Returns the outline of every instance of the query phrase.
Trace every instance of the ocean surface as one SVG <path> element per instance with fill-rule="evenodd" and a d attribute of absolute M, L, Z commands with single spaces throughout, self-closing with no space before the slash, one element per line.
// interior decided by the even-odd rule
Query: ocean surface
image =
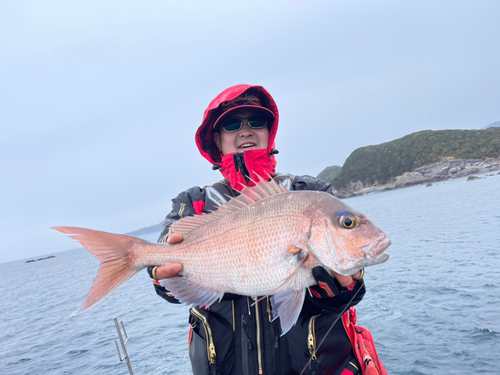
<path fill-rule="evenodd" d="M 358 323 L 372 330 L 380 357 L 391 375 L 449 374 L 500 374 L 499 360 L 500 348 L 500 174 L 469 182 L 464 178 L 437 183 L 431 187 L 419 186 L 347 199 L 346 203 L 364 213 L 384 230 L 393 243 L 389 250 L 391 257 L 387 263 L 366 270 L 367 295 L 358 306 Z M 98 269 L 98 262 L 82 248 L 54 254 L 55 258 L 27 264 L 24 260 L 0 264 L 0 374 L 97 374 L 128 375 L 127 366 L 119 361 L 114 342 L 117 336 L 113 321 L 114 316 L 124 322 L 129 338 L 127 349 L 135 375 L 191 374 L 187 350 L 188 330 L 187 307 L 169 304 L 156 296 L 146 271 L 141 272 L 95 308 L 83 314 L 71 316 L 84 300 Z M 157 234 L 142 237 L 155 241 Z"/>

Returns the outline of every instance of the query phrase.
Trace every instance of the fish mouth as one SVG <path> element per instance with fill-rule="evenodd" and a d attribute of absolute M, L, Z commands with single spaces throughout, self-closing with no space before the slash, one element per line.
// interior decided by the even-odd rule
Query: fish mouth
<path fill-rule="evenodd" d="M 347 268 L 336 270 L 339 274 L 346 276 L 352 275 L 364 268 L 370 266 L 381 264 L 385 262 L 390 258 L 390 254 L 383 252 L 391 245 L 391 241 L 384 235 L 366 245 L 359 247 L 365 250 L 366 255 L 363 260 L 354 261 L 355 266 Z"/>
<path fill-rule="evenodd" d="M 355 266 L 335 269 L 334 271 L 344 276 L 351 276 L 366 267 L 381 264 L 387 261 L 390 257 L 389 253 L 384 253 L 379 256 L 375 258 L 374 257 L 366 258 L 362 261 L 357 263 Z"/>
<path fill-rule="evenodd" d="M 382 254 L 391 244 L 391 242 L 384 234 L 377 239 L 368 244 L 360 247 L 364 249 L 369 258 L 378 258 L 382 256 L 386 255 L 388 259 L 389 254 Z"/>
<path fill-rule="evenodd" d="M 347 251 L 337 242 L 335 237 L 330 236 L 328 232 L 325 230 L 326 237 L 331 253 L 334 258 L 334 262 L 323 266 L 345 276 L 349 276 L 368 266 L 380 264 L 385 262 L 389 259 L 390 255 L 383 252 L 391 245 L 391 241 L 383 233 L 375 240 L 365 245 L 358 247 L 358 249 L 363 249 L 365 253 L 361 258 L 355 257 L 350 257 Z M 341 250 L 343 256 L 341 260 L 336 252 L 336 248 Z M 308 246 L 314 254 L 314 248 L 308 241 Z M 338 245 L 334 247 L 334 241 Z"/>

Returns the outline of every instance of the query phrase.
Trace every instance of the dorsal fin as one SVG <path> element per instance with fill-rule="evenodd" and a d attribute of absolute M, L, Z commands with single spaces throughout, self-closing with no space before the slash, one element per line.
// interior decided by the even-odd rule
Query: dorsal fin
<path fill-rule="evenodd" d="M 216 211 L 209 213 L 203 213 L 200 215 L 186 217 L 172 224 L 172 232 L 183 234 L 183 235 L 202 226 L 215 221 L 246 207 L 251 204 L 266 198 L 288 192 L 286 187 L 281 182 L 277 182 L 273 179 L 267 181 L 259 177 L 260 181 L 251 181 L 256 185 L 252 187 L 245 186 L 238 197 L 233 197 L 227 202 L 223 203 L 221 207 Z"/>

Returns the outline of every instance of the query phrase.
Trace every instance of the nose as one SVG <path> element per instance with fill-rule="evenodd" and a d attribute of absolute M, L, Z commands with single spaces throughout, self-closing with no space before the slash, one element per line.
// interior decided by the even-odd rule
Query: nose
<path fill-rule="evenodd" d="M 243 122 L 243 123 L 242 127 L 239 132 L 239 136 L 243 137 L 246 136 L 253 134 L 253 129 L 248 125 L 248 121 L 249 120 L 245 119 L 241 121 Z"/>

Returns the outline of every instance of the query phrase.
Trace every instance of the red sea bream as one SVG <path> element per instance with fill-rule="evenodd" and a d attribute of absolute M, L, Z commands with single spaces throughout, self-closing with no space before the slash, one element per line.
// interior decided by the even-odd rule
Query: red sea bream
<path fill-rule="evenodd" d="M 87 310 L 102 300 L 124 282 L 147 266 L 180 262 L 184 267 L 178 277 L 161 280 L 161 284 L 169 290 L 182 302 L 187 304 L 209 306 L 223 296 L 226 292 L 254 297 L 270 295 L 274 313 L 280 317 L 283 333 L 287 332 L 295 323 L 301 310 L 307 287 L 317 284 L 311 273 L 312 268 L 319 265 L 343 275 L 351 275 L 365 267 L 385 262 L 390 256 L 384 252 L 390 244 L 384 233 L 363 215 L 328 193 L 313 191 L 288 191 L 273 180 L 269 182 L 262 180 L 253 187 L 245 187 L 239 196 L 222 205 L 216 212 L 183 218 L 172 225 L 173 232 L 182 234 L 184 239 L 180 244 L 156 244 L 134 237 L 74 227 L 53 227 L 58 231 L 68 234 L 91 252 L 101 263 L 97 276 L 80 312 Z"/>

